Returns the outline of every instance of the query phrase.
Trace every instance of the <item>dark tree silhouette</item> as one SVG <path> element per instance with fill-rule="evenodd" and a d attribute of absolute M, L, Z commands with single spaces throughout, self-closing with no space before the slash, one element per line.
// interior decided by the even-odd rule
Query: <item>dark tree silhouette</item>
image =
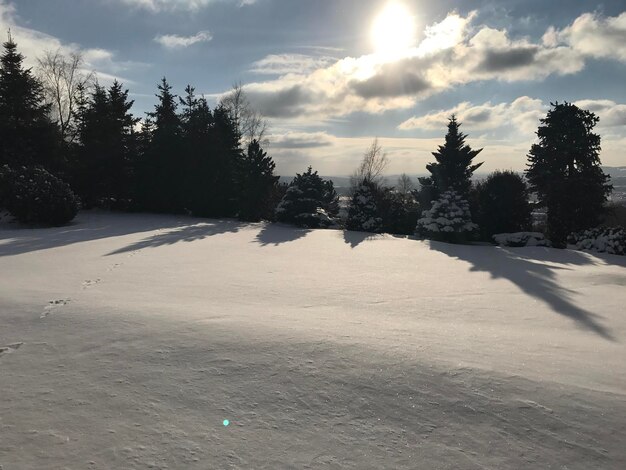
<path fill-rule="evenodd" d="M 478 224 L 482 239 L 490 241 L 494 234 L 526 231 L 531 228 L 531 209 L 527 184 L 521 175 L 511 171 L 496 171 L 488 176 L 485 180 L 478 183 L 475 190 L 476 206 L 474 219 Z"/>
<path fill-rule="evenodd" d="M 542 121 L 537 133 L 539 142 L 533 145 L 528 156 L 529 163 L 526 172 L 532 190 L 537 193 L 538 201 L 547 208 L 548 222 L 548 235 L 555 246 L 564 246 L 569 233 L 597 226 L 603 213 L 605 203 L 612 188 L 609 182 L 609 177 L 602 172 L 600 160 L 601 139 L 593 130 L 599 119 L 593 112 L 581 109 L 570 103 L 557 103 L 551 103 L 552 108 Z"/>
<path fill-rule="evenodd" d="M 57 171 L 63 168 L 59 150 L 59 135 L 56 126 L 49 118 L 50 106 L 45 103 L 43 86 L 39 80 L 35 78 L 30 69 L 25 69 L 23 65 L 24 58 L 17 50 L 17 46 L 10 36 L 8 41 L 3 44 L 4 50 L 0 58 L 0 164 L 19 165 L 41 164 L 48 169 Z"/>
<path fill-rule="evenodd" d="M 171 87 L 164 77 L 158 87 L 159 93 L 157 94 L 158 102 L 154 111 L 148 114 L 149 123 L 145 132 L 148 132 L 145 151 L 141 161 L 139 179 L 140 185 L 138 197 L 140 201 L 140 207 L 149 211 L 176 213 L 182 212 L 184 208 L 183 167 L 180 163 L 180 153 L 183 145 L 181 122 L 177 112 L 177 97 L 171 91 Z"/>
<path fill-rule="evenodd" d="M 97 84 L 87 100 L 79 92 L 78 107 L 78 143 L 75 153 L 72 183 L 86 207 L 99 206 L 122 208 L 127 207 L 132 196 L 133 170 L 136 158 L 137 142 L 134 126 L 139 122 L 130 112 L 133 102 L 128 100 L 128 90 L 124 90 L 121 84 L 117 81 L 107 90 Z"/>
<path fill-rule="evenodd" d="M 445 144 L 439 147 L 438 152 L 433 152 L 436 162 L 428 164 L 426 168 L 433 175 L 428 178 L 420 178 L 420 182 L 425 189 L 434 198 L 444 191 L 452 189 L 466 196 L 471 186 L 471 178 L 473 174 L 484 163 L 473 164 L 473 160 L 483 149 L 475 150 L 465 143 L 466 135 L 459 131 L 461 124 L 457 122 L 456 118 L 453 114 L 449 121 L 447 134 L 445 138 Z"/>
<path fill-rule="evenodd" d="M 244 220 L 253 221 L 258 221 L 262 219 L 268 219 L 272 216 L 274 197 L 277 191 L 279 176 L 274 176 L 275 164 L 271 157 L 262 149 L 258 141 L 254 140 L 248 145 L 247 154 L 242 158 L 238 169 L 239 217 Z"/>

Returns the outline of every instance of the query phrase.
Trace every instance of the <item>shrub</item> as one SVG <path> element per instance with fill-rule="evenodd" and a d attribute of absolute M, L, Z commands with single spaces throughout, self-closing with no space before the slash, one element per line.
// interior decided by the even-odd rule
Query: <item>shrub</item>
<path fill-rule="evenodd" d="M 378 189 L 376 183 L 366 180 L 364 180 L 356 186 L 352 195 L 348 212 L 346 227 L 349 230 L 377 233 L 381 232 L 382 228 L 382 219 L 379 215 L 379 210 L 377 205 L 376 196 Z"/>
<path fill-rule="evenodd" d="M 489 175 L 486 180 L 477 184 L 475 191 L 477 210 L 475 214 L 475 219 L 479 226 L 481 237 L 485 240 L 491 240 L 494 234 L 526 232 L 531 226 L 531 209 L 526 181 L 519 175 L 510 171 L 498 172 Z"/>
<path fill-rule="evenodd" d="M 567 241 L 574 249 L 601 253 L 606 253 L 620 255 L 626 255 L 626 229 L 619 227 L 601 227 L 590 229 L 570 234 Z"/>
<path fill-rule="evenodd" d="M 0 172 L 0 178 L 1 184 L 4 188 L 3 204 L 10 214 L 22 223 L 39 225 L 39 224 L 56 226 L 65 224 L 73 219 L 76 215 L 80 206 L 78 199 L 67 184 L 41 167 L 21 167 L 14 170 L 5 165 Z"/>
<path fill-rule="evenodd" d="M 294 224 L 301 227 L 314 228 L 333 226 L 334 222 L 331 217 L 335 215 L 338 209 L 337 196 L 331 181 L 324 180 L 309 167 L 306 173 L 296 175 L 275 211 L 276 221 Z"/>
<path fill-rule="evenodd" d="M 500 246 L 513 247 L 527 247 L 538 246 L 547 247 L 551 246 L 550 241 L 545 239 L 545 237 L 542 233 L 534 232 L 518 232 L 516 233 L 502 233 L 493 235 L 493 241 Z"/>
<path fill-rule="evenodd" d="M 454 190 L 449 190 L 444 192 L 438 200 L 433 202 L 431 209 L 422 212 L 422 216 L 418 221 L 416 230 L 416 234 L 424 238 L 435 240 L 450 242 L 462 242 L 467 240 L 477 231 L 478 226 L 472 222 L 468 201 Z"/>

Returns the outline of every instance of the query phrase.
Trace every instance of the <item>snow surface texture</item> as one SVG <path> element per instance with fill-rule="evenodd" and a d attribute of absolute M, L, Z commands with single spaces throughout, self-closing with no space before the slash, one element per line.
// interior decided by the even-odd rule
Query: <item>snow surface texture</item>
<path fill-rule="evenodd" d="M 626 260 L 622 257 L 543 248 L 511 248 L 454 245 L 355 232 L 299 229 L 277 225 L 219 222 L 169 216 L 80 213 L 73 226 L 30 230 L 0 224 L 0 464 L 3 469 L 282 469 L 286 468 L 355 469 L 521 469 L 626 469 Z"/>
<path fill-rule="evenodd" d="M 626 255 L 626 230 L 621 227 L 606 228 L 602 227 L 587 230 L 568 236 L 568 242 L 575 249 L 599 253 L 606 253 L 620 255 Z"/>
<path fill-rule="evenodd" d="M 550 241 L 546 240 L 544 234 L 537 232 L 517 232 L 515 233 L 509 233 L 497 234 L 492 237 L 495 243 L 501 246 L 510 247 L 531 247 L 542 246 L 547 247 L 551 246 Z"/>
<path fill-rule="evenodd" d="M 416 233 L 428 237 L 436 237 L 439 235 L 471 233 L 478 229 L 477 225 L 471 222 L 471 215 L 468 202 L 460 195 L 456 191 L 451 190 L 443 192 L 439 200 L 434 201 L 431 209 L 423 212 L 417 224 Z"/>

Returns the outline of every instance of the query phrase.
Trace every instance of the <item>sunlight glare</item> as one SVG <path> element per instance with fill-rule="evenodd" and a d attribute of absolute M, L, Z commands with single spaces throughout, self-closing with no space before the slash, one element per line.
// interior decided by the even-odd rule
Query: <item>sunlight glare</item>
<path fill-rule="evenodd" d="M 376 52 L 386 58 L 390 59 L 401 55 L 415 45 L 415 25 L 413 16 L 406 6 L 399 2 L 393 1 L 388 3 L 381 13 L 376 18 L 372 26 L 371 36 Z"/>

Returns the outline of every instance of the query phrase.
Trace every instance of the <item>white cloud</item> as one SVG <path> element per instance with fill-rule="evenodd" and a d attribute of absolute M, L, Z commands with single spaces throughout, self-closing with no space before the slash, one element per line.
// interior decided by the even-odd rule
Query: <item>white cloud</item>
<path fill-rule="evenodd" d="M 511 38 L 507 30 L 473 25 L 476 15 L 471 13 L 465 17 L 452 12 L 442 21 L 426 28 L 423 41 L 400 58 L 389 59 L 376 54 L 337 59 L 291 54 L 269 56 L 253 64 L 252 70 L 260 73 L 280 75 L 275 79 L 248 84 L 245 88 L 253 100 L 268 117 L 279 118 L 321 120 L 348 115 L 355 112 L 380 113 L 393 109 L 409 109 L 421 99 L 457 86 L 477 81 L 540 81 L 551 75 L 575 74 L 583 70 L 587 57 L 604 57 L 626 61 L 626 12 L 616 17 L 602 18 L 594 14 L 582 15 L 560 32 L 551 27 L 540 40 L 534 41 L 528 38 Z"/>
<path fill-rule="evenodd" d="M 209 31 L 201 31 L 191 36 L 167 35 L 160 35 L 155 37 L 154 41 L 160 44 L 167 49 L 179 49 L 188 47 L 198 43 L 207 42 L 211 41 L 213 37 Z"/>

